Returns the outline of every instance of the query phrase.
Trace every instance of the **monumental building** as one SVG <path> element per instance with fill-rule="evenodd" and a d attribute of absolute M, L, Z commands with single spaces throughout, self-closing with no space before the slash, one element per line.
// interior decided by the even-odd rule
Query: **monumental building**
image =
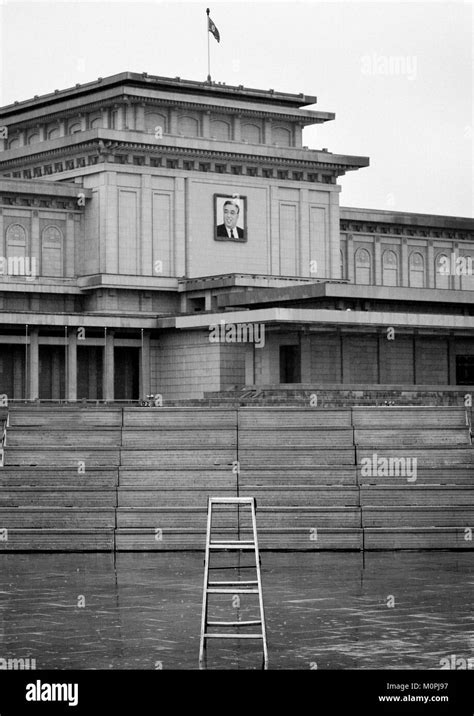
<path fill-rule="evenodd" d="M 0 392 L 12 399 L 135 400 L 155 392 L 170 400 L 202 398 L 206 394 L 247 386 L 294 385 L 444 388 L 474 385 L 474 219 L 341 207 L 338 179 L 348 171 L 367 170 L 369 159 L 303 146 L 303 127 L 334 120 L 333 113 L 307 108 L 317 103 L 314 96 L 126 72 L 0 108 Z"/>

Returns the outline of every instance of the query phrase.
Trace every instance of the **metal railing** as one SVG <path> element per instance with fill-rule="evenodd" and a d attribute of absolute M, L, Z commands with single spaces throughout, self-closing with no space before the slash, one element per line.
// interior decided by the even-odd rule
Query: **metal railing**
<path fill-rule="evenodd" d="M 0 468 L 4 467 L 4 449 L 7 443 L 7 429 L 9 426 L 9 414 L 8 412 L 6 418 L 2 420 L 2 432 L 0 442 Z"/>
<path fill-rule="evenodd" d="M 465 415 L 466 425 L 468 429 L 469 433 L 470 444 L 472 445 L 473 441 L 472 419 L 472 409 L 471 407 L 470 412 L 466 406 L 465 411 Z"/>

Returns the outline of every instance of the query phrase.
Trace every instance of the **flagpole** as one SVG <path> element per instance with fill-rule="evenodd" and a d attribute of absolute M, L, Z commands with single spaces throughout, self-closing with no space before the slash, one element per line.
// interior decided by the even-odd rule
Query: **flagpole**
<path fill-rule="evenodd" d="M 207 17 L 206 22 L 207 39 L 208 53 L 208 72 L 207 81 L 211 83 L 210 64 L 210 48 L 209 27 L 209 20 L 210 10 L 208 7 L 206 10 Z"/>

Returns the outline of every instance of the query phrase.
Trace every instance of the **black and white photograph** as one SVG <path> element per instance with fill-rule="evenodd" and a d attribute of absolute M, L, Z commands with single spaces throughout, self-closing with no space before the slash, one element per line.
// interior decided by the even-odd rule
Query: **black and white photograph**
<path fill-rule="evenodd" d="M 198 0 L 3 0 L 0 4 L 0 716 L 113 713 L 206 708 L 211 695 L 267 713 L 285 692 L 292 711 L 383 713 L 467 716 L 474 714 L 474 477 L 473 412 L 474 384 L 474 2 L 461 0 L 215 0 L 209 5 Z"/>

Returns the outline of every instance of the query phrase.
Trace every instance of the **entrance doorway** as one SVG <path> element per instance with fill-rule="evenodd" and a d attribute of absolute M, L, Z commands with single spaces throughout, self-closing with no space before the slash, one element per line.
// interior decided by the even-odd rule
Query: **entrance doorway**
<path fill-rule="evenodd" d="M 39 345 L 39 400 L 59 400 L 65 398 L 65 351 L 64 347 L 58 346 L 49 346 Z"/>
<path fill-rule="evenodd" d="M 301 383 L 301 353 L 299 345 L 282 345 L 280 348 L 280 383 Z"/>
<path fill-rule="evenodd" d="M 139 400 L 139 365 L 140 349 L 137 347 L 119 347 L 114 349 L 114 396 L 115 400 Z"/>
<path fill-rule="evenodd" d="M 97 347 L 77 346 L 77 399 L 101 400 L 103 396 L 103 347 Z"/>

